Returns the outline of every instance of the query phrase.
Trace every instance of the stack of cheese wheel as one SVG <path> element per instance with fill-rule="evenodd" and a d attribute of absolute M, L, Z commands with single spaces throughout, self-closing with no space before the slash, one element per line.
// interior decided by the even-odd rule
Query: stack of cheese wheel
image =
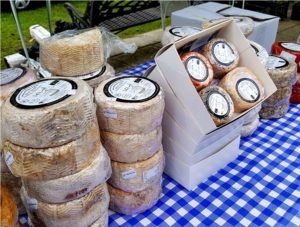
<path fill-rule="evenodd" d="M 106 226 L 109 197 L 106 182 L 111 174 L 110 160 L 100 140 L 99 128 L 96 117 L 96 111 L 93 99 L 92 89 L 83 81 L 78 79 L 52 78 L 34 82 L 17 89 L 14 93 L 7 98 L 2 108 L 2 119 L 4 139 L 3 151 L 6 164 L 15 176 L 21 177 L 23 185 L 21 192 L 21 197 L 33 226 L 89 226 L 101 219 Z"/>
<path fill-rule="evenodd" d="M 16 67 L 14 68 L 5 69 L 0 71 L 0 87 L 1 91 L 0 98 L 0 108 L 9 95 L 13 92 L 18 88 L 24 85 L 37 80 L 35 73 L 31 69 L 22 67 Z M 10 171 L 6 165 L 2 156 L 2 149 L 3 145 L 2 140 L 2 128 L 1 130 L 0 144 L 1 162 L 1 184 L 7 188 L 10 192 L 14 199 L 17 205 L 19 214 L 22 214 L 26 212 L 20 198 L 19 192 L 21 188 L 21 179 L 12 175 Z M 0 126 L 2 127 L 2 122 Z"/>
<path fill-rule="evenodd" d="M 53 76 L 68 77 L 73 77 L 85 80 L 93 88 L 97 87 L 100 82 L 114 76 L 115 72 L 112 66 L 107 63 L 104 54 L 103 41 L 100 29 L 94 28 L 95 29 L 75 30 L 69 30 L 55 35 L 40 42 L 40 59 L 43 67 L 53 74 Z"/>
<path fill-rule="evenodd" d="M 293 85 L 291 97 L 290 102 L 293 103 L 300 103 L 300 55 L 300 43 L 288 42 L 278 41 L 273 44 L 272 49 L 272 54 L 276 55 L 280 55 L 290 59 L 296 62 L 297 66 L 298 77 L 297 81 L 295 85 Z"/>
<path fill-rule="evenodd" d="M 95 90 L 95 98 L 97 106 L 97 114 L 100 130 L 101 128 L 101 138 L 104 146 L 107 150 L 112 162 L 112 175 L 110 179 L 108 188 L 110 195 L 110 209 L 123 214 L 131 215 L 140 213 L 150 208 L 156 203 L 160 196 L 161 190 L 161 182 L 164 165 L 164 155 L 161 142 L 162 136 L 162 131 L 161 124 L 164 108 L 164 97 L 163 92 L 159 86 L 155 82 L 144 77 L 136 76 L 121 76 L 102 82 Z"/>
<path fill-rule="evenodd" d="M 247 137 L 252 135 L 259 125 L 259 112 L 261 109 L 261 104 L 259 104 L 245 115 L 244 120 L 244 124 L 241 129 L 241 136 L 242 138 Z M 265 67 L 266 67 L 267 61 L 269 56 L 268 53 L 264 47 L 257 43 L 249 40 L 250 45 L 254 51 L 262 65 Z"/>
<path fill-rule="evenodd" d="M 266 119 L 279 118 L 285 115 L 288 111 L 290 102 L 289 101 L 291 96 L 293 83 L 294 85 L 296 81 L 296 66 L 295 62 L 293 62 L 281 56 L 270 55 L 268 59 L 267 66 L 267 70 L 271 78 L 277 87 L 277 91 L 262 103 L 262 108 L 259 113 L 260 117 Z"/>

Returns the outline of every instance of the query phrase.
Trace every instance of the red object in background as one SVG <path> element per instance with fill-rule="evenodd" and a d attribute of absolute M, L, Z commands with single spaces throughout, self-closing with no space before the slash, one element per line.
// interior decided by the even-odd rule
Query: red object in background
<path fill-rule="evenodd" d="M 300 73 L 297 73 L 297 81 L 293 86 L 292 92 L 290 100 L 291 103 L 300 103 Z"/>
<path fill-rule="evenodd" d="M 288 42 L 282 41 L 278 41 L 274 43 L 272 47 L 272 54 L 275 55 L 280 55 L 287 58 L 291 59 L 292 58 L 294 59 L 297 65 L 297 71 L 300 72 L 300 44 L 295 42 Z"/>

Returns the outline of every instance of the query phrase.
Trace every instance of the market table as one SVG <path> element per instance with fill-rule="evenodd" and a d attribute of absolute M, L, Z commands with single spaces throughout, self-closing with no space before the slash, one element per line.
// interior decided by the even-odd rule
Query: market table
<path fill-rule="evenodd" d="M 188 191 L 168 176 L 164 174 L 162 186 L 163 192 L 157 204 L 151 209 L 139 215 L 129 216 L 111 212 L 109 219 L 109 226 L 262 226 L 300 226 L 300 109 L 300 104 L 291 104 L 289 111 L 283 118 L 271 120 L 261 120 L 260 126 L 252 136 L 241 140 L 240 148 L 241 153 L 236 160 L 230 163 L 209 178 L 192 191 Z M 154 64 L 154 60 L 118 74 L 137 75 L 142 75 L 148 67 Z M 26 216 L 20 216 L 20 220 L 27 226 Z"/>

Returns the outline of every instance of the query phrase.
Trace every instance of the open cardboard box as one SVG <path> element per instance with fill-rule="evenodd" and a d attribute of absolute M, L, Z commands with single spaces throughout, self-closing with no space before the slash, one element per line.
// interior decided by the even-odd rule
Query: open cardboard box
<path fill-rule="evenodd" d="M 275 41 L 279 22 L 279 17 L 253 11 L 230 6 L 230 5 L 213 2 L 208 2 L 193 6 L 192 6 L 176 11 L 172 12 L 172 26 L 187 26 L 200 27 L 203 22 L 214 19 L 225 18 L 229 16 L 247 16 L 253 19 L 255 26 L 254 30 L 247 38 L 258 43 L 264 47 L 270 54 L 272 45 Z"/>
<path fill-rule="evenodd" d="M 191 164 L 197 165 L 213 154 L 220 152 L 227 156 L 225 158 L 218 155 L 212 156 L 228 161 L 234 160 L 239 149 L 239 142 L 232 138 L 239 138 L 240 130 L 243 123 L 243 117 L 254 107 L 235 116 L 230 122 L 219 127 L 216 126 L 202 101 L 192 83 L 181 60 L 177 50 L 191 42 L 203 44 L 212 36 L 224 38 L 234 44 L 238 51 L 240 56 L 239 66 L 244 66 L 250 68 L 261 81 L 265 89 L 265 99 L 276 91 L 276 87 L 246 39 L 232 20 L 228 20 L 191 36 L 186 37 L 179 40 L 173 44 L 163 47 L 157 54 L 155 58 L 156 65 L 150 73 L 148 77 L 158 83 L 164 89 L 166 106 L 163 121 L 163 143 L 168 165 L 167 173 L 176 180 L 176 172 L 180 171 L 180 167 L 177 166 L 177 170 L 171 171 L 170 166 L 175 167 L 175 165 L 170 164 L 171 160 L 178 160 L 188 166 Z M 223 152 L 223 148 L 227 143 L 229 153 Z M 189 184 L 181 183 L 187 188 L 191 188 Z M 193 173 L 190 168 L 184 170 Z M 197 49 L 200 45 L 192 45 Z M 169 161 L 168 157 L 173 157 Z"/>

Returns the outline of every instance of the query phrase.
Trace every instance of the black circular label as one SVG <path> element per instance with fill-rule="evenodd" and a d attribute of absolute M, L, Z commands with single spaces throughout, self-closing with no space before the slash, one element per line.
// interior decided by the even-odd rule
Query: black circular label
<path fill-rule="evenodd" d="M 289 62 L 287 61 L 283 58 L 279 56 L 275 56 L 271 55 L 268 58 L 266 68 L 269 70 L 281 68 L 285 67 L 289 65 Z"/>
<path fill-rule="evenodd" d="M 260 97 L 260 91 L 258 85 L 252 79 L 246 78 L 241 78 L 243 79 L 239 79 L 236 84 L 236 89 L 238 94 L 242 100 L 252 103 L 257 101 Z"/>
<path fill-rule="evenodd" d="M 237 56 L 235 54 L 233 50 L 230 45 L 226 42 L 222 41 L 216 41 L 212 46 L 212 54 L 214 58 L 218 63 L 222 65 L 227 66 L 231 65 L 235 60 Z"/>
<path fill-rule="evenodd" d="M 17 89 L 13 94 L 10 99 L 11 104 L 19 108 L 26 109 L 30 109 L 39 108 L 47 106 L 53 105 L 62 101 L 71 96 L 76 94 L 77 89 L 77 85 L 74 81 L 66 79 L 42 79 L 44 80 L 37 81 Z"/>
<path fill-rule="evenodd" d="M 5 69 L 0 71 L 0 86 L 2 86 L 8 84 L 9 84 L 15 81 L 21 77 L 26 74 L 27 70 L 26 68 L 21 67 L 17 67 L 15 68 L 11 68 Z"/>
<path fill-rule="evenodd" d="M 160 89 L 159 85 L 155 82 L 147 78 L 139 76 L 125 76 L 113 79 L 106 84 L 103 89 L 104 94 L 108 97 L 116 100 L 114 101 L 125 102 L 142 102 L 147 101 L 155 97 L 159 93 Z"/>
<path fill-rule="evenodd" d="M 190 77 L 191 77 L 195 80 L 201 82 L 207 80 L 208 76 L 208 70 L 207 66 L 203 60 L 196 56 L 192 56 L 188 58 L 187 59 L 185 63 L 185 67 Z"/>
<path fill-rule="evenodd" d="M 228 116 L 230 111 L 230 106 L 229 102 L 225 96 L 221 93 L 217 91 L 212 91 L 207 95 L 206 106 L 207 106 L 210 113 L 219 118 L 224 118 Z"/>
<path fill-rule="evenodd" d="M 300 44 L 295 43 L 283 42 L 278 44 L 280 45 L 280 46 L 288 50 L 290 50 L 296 52 L 300 52 Z"/>

